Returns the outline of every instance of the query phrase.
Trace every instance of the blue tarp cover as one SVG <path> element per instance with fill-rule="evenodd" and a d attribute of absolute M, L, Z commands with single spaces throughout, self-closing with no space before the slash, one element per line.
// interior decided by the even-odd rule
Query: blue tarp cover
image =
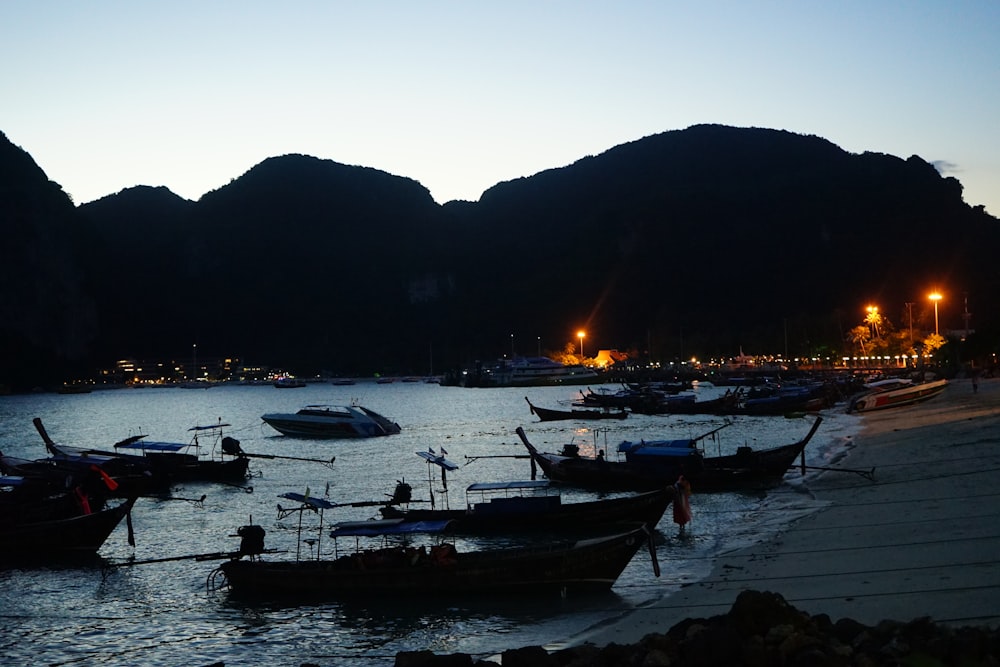
<path fill-rule="evenodd" d="M 128 443 L 116 444 L 115 447 L 119 449 L 127 449 L 166 452 L 176 452 L 189 446 L 185 443 L 160 442 L 139 440 L 137 441 Z"/>
<path fill-rule="evenodd" d="M 619 444 L 617 450 L 619 452 L 627 452 L 634 451 L 641 448 L 644 449 L 652 447 L 678 449 L 685 449 L 692 452 L 691 440 L 687 439 L 682 440 L 653 440 L 633 442 L 634 441 L 624 441 Z"/>

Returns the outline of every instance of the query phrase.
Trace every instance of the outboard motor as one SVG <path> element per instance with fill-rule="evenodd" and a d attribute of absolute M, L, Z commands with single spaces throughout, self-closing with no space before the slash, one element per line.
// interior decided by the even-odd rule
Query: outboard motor
<path fill-rule="evenodd" d="M 246 555 L 253 556 L 258 555 L 264 552 L 264 543 L 265 531 L 262 526 L 256 525 L 248 525 L 240 527 L 237 531 L 237 534 L 241 539 L 239 552 L 240 556 Z"/>
<path fill-rule="evenodd" d="M 412 486 L 402 481 L 398 481 L 393 494 L 390 500 L 390 504 L 394 505 L 407 504 L 411 501 L 412 495 Z"/>
<path fill-rule="evenodd" d="M 229 436 L 224 436 L 221 442 L 222 451 L 227 454 L 234 456 L 238 456 L 244 453 L 240 446 L 240 441 Z"/>
<path fill-rule="evenodd" d="M 559 455 L 567 457 L 579 457 L 579 446 L 575 444 L 564 444 Z"/>

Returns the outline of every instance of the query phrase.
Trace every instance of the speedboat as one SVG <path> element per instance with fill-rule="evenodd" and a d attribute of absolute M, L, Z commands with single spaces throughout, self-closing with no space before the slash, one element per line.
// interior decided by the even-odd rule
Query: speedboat
<path fill-rule="evenodd" d="M 917 383 L 907 378 L 891 378 L 865 384 L 865 392 L 853 398 L 848 406 L 848 412 L 865 412 L 909 405 L 928 400 L 942 393 L 947 387 L 949 383 L 946 379 L 940 379 Z"/>
<path fill-rule="evenodd" d="M 311 438 L 361 438 L 392 435 L 400 432 L 400 426 L 377 412 L 356 404 L 346 406 L 330 405 L 307 405 L 295 413 L 270 413 L 262 415 L 263 421 L 282 434 L 290 437 Z"/>

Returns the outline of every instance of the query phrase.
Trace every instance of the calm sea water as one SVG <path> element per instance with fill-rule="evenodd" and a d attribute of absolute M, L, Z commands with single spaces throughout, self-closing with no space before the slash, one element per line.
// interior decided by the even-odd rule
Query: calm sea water
<path fill-rule="evenodd" d="M 189 441 L 189 427 L 223 420 L 246 452 L 336 460 L 330 467 L 308 462 L 257 459 L 251 464 L 256 476 L 243 488 L 205 484 L 177 486 L 169 499 L 139 499 L 132 513 L 136 547 L 129 547 L 124 523 L 111 536 L 99 554 L 108 562 L 172 557 L 237 549 L 236 528 L 252 521 L 267 529 L 267 546 L 295 553 L 298 518 L 278 518 L 279 493 L 308 490 L 336 502 L 384 499 L 401 479 L 413 484 L 414 498 L 427 499 L 433 491 L 438 505 L 465 506 L 464 487 L 473 482 L 527 479 L 531 471 L 526 459 L 485 458 L 525 453 L 513 429 L 521 424 L 542 451 L 556 451 L 566 441 L 613 450 L 619 440 L 698 436 L 723 423 L 720 417 L 636 416 L 592 429 L 579 422 L 539 422 L 530 414 L 524 396 L 540 407 L 565 405 L 580 394 L 576 388 L 468 389 L 424 384 L 360 382 L 352 386 L 313 385 L 297 389 L 239 386 L 204 389 L 129 389 L 78 395 L 49 394 L 0 397 L 0 451 L 18 457 L 41 458 L 45 448 L 31 421 L 39 416 L 56 443 L 105 448 L 138 431 L 156 440 Z M 797 473 L 787 476 L 788 483 L 765 497 L 729 494 L 692 496 L 693 520 L 682 537 L 667 512 L 657 531 L 661 578 L 654 578 L 648 552 L 640 551 L 609 594 L 558 599 L 453 601 L 383 599 L 304 606 L 254 605 L 231 600 L 226 593 L 207 590 L 206 579 L 219 563 L 183 560 L 109 569 L 93 567 L 0 570 L 0 652 L 6 664 L 87 665 L 197 665 L 223 661 L 226 665 L 391 664 L 397 651 L 424 649 L 486 657 L 523 645 L 561 646 L 592 627 L 654 601 L 709 573 L 714 558 L 783 526 L 796 511 L 809 509 L 808 480 Z M 309 441 L 282 437 L 259 419 L 264 412 L 291 411 L 310 403 L 346 404 L 354 399 L 401 424 L 401 435 L 360 441 Z M 739 416 L 707 448 L 707 454 L 729 453 L 742 444 L 765 447 L 795 442 L 807 433 L 811 420 Z M 823 465 L 846 451 L 858 426 L 856 417 L 831 409 L 807 451 L 807 464 Z M 448 476 L 449 495 L 440 493 L 440 477 L 414 452 L 445 447 L 450 459 L 463 466 Z M 373 518 L 375 508 L 339 508 L 326 515 L 327 522 Z M 588 492 L 566 490 L 566 501 L 593 498 Z M 709 399 L 718 389 L 702 386 L 697 390 Z M 326 537 L 319 549 L 331 552 L 333 543 Z"/>

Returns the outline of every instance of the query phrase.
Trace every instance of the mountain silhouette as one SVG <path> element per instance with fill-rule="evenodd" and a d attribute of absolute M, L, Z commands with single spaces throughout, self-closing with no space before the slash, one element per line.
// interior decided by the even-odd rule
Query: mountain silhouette
<path fill-rule="evenodd" d="M 934 314 L 926 295 L 933 287 L 947 290 L 950 327 L 961 328 L 959 298 L 967 298 L 979 333 L 994 332 L 999 278 L 989 265 L 1000 227 L 982 208 L 964 204 L 961 184 L 918 157 L 849 153 L 822 138 L 769 129 L 701 125 L 639 139 L 569 165 L 495 185 L 476 202 L 436 203 L 420 183 L 380 171 L 302 155 L 272 157 L 193 203 L 162 187 L 139 186 L 76 207 L 23 150 L 0 138 L 0 206 L 7 238 L 0 338 L 6 345 L 2 382 L 17 388 L 70 368 L 106 366 L 117 358 L 185 358 L 196 344 L 200 354 L 236 356 L 249 364 L 289 367 L 302 375 L 322 371 L 349 374 L 428 373 L 431 355 L 436 372 L 507 354 L 563 349 L 584 327 L 588 346 L 636 350 L 661 361 L 748 351 L 797 355 L 842 354 L 846 331 L 862 321 L 864 305 L 875 302 L 897 327 L 905 326 L 904 312 L 926 329 Z"/>

